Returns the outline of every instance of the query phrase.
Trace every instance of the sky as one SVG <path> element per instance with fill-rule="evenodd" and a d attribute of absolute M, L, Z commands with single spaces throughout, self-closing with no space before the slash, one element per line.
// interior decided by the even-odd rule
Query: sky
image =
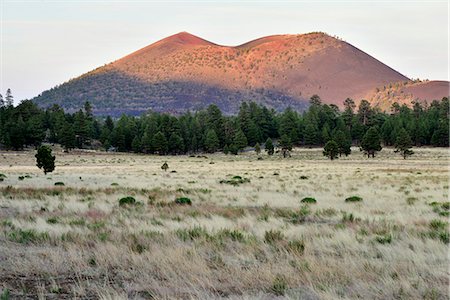
<path fill-rule="evenodd" d="M 164 1 L 148 0 L 113 1 L 95 0 L 0 0 L 0 93 L 4 95 L 7 88 L 11 88 L 16 104 L 21 100 L 32 98 L 44 91 L 112 61 L 168 36 L 182 31 L 186 31 L 215 43 L 225 45 L 238 45 L 253 39 L 274 34 L 297 34 L 320 31 L 339 37 L 410 78 L 437 80 L 449 80 L 449 0 L 413 1 L 403 0 L 385 1 L 351 0 L 343 1 L 333 0 L 299 1 L 291 0 L 269 1 L 243 0 L 214 1 L 210 0 L 168 0 Z"/>

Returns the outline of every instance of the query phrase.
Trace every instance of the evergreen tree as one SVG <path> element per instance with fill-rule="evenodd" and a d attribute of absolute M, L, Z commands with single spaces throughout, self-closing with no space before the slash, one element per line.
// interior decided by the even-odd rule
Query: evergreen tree
<path fill-rule="evenodd" d="M 141 139 L 136 135 L 133 139 L 132 141 L 131 148 L 133 152 L 138 153 L 142 151 L 141 144 Z"/>
<path fill-rule="evenodd" d="M 371 103 L 366 100 L 361 100 L 358 110 L 358 115 L 359 119 L 363 125 L 369 125 L 371 124 L 371 120 L 373 115 L 373 111 L 370 104 Z"/>
<path fill-rule="evenodd" d="M 395 152 L 400 152 L 404 159 L 413 154 L 415 153 L 411 150 L 412 146 L 411 138 L 407 132 L 404 128 L 403 128 L 399 130 L 396 140 L 395 145 Z"/>
<path fill-rule="evenodd" d="M 233 145 L 239 150 L 237 151 L 242 151 L 247 145 L 247 139 L 244 133 L 240 128 L 236 133 L 233 140 Z"/>
<path fill-rule="evenodd" d="M 290 156 L 289 151 L 293 150 L 292 149 L 292 143 L 289 136 L 286 134 L 285 134 L 281 136 L 279 142 L 279 147 L 280 147 L 284 158 L 287 158 L 285 157 Z"/>
<path fill-rule="evenodd" d="M 274 148 L 273 143 L 271 138 L 267 138 L 266 142 L 265 143 L 265 150 L 269 156 L 273 155 L 274 153 Z"/>
<path fill-rule="evenodd" d="M 75 135 L 72 124 L 68 123 L 70 122 L 65 122 L 61 135 L 59 142 L 66 152 L 74 148 L 76 144 L 76 140 Z"/>
<path fill-rule="evenodd" d="M 317 127 L 313 122 L 308 119 L 305 120 L 304 140 L 305 145 L 311 146 L 319 144 L 318 143 L 318 131 Z"/>
<path fill-rule="evenodd" d="M 157 153 L 160 155 L 164 155 L 167 153 L 168 149 L 168 142 L 164 134 L 160 131 L 158 131 L 153 138 L 153 143 L 152 147 L 156 153 Z"/>
<path fill-rule="evenodd" d="M 380 136 L 376 127 L 371 127 L 366 133 L 363 138 L 361 144 L 361 148 L 368 157 L 369 158 L 370 156 L 375 157 L 375 153 L 379 151 L 381 151 L 382 148 L 380 142 Z"/>
<path fill-rule="evenodd" d="M 14 101 L 12 93 L 10 88 L 8 88 L 5 95 L 5 103 L 7 107 L 12 107 L 14 103 Z"/>
<path fill-rule="evenodd" d="M 142 137 L 141 142 L 141 147 L 143 152 L 146 153 L 152 153 L 153 151 L 152 139 L 149 133 L 147 132 L 146 131 Z"/>
<path fill-rule="evenodd" d="M 330 140 L 325 144 L 323 152 L 323 155 L 328 157 L 331 160 L 333 160 L 338 158 L 339 150 L 338 144 L 333 140 Z"/>
<path fill-rule="evenodd" d="M 206 134 L 205 141 L 205 150 L 209 153 L 213 153 L 217 151 L 219 147 L 219 140 L 216 133 L 214 129 L 209 129 Z"/>
<path fill-rule="evenodd" d="M 334 139 L 333 139 L 336 143 L 338 147 L 338 152 L 340 157 L 343 153 L 346 157 L 347 156 L 351 153 L 351 142 L 350 138 L 348 138 L 342 130 L 338 130 L 334 136 Z"/>
<path fill-rule="evenodd" d="M 259 143 L 258 142 L 255 146 L 255 151 L 258 156 L 261 152 L 261 147 Z"/>
<path fill-rule="evenodd" d="M 173 134 L 169 137 L 169 150 L 171 154 L 179 154 L 184 153 L 184 144 L 183 140 L 181 136 L 175 133 L 171 133 Z"/>
<path fill-rule="evenodd" d="M 0 108 L 5 106 L 5 102 L 3 98 L 2 94 L 0 94 Z"/>
<path fill-rule="evenodd" d="M 45 175 L 46 174 L 52 172 L 55 168 L 55 156 L 52 155 L 52 151 L 50 147 L 45 145 L 43 145 L 38 148 L 37 152 L 36 156 L 35 154 L 37 164 L 36 164 L 39 169 L 43 169 Z"/>

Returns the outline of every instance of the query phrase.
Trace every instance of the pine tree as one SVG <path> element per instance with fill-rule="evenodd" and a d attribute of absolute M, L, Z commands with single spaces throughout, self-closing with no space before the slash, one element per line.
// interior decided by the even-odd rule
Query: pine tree
<path fill-rule="evenodd" d="M 351 153 L 351 139 L 347 137 L 343 131 L 339 130 L 338 130 L 334 136 L 334 140 L 338 146 L 338 152 L 340 157 L 343 153 L 346 157 L 347 156 Z"/>
<path fill-rule="evenodd" d="M 175 133 L 171 133 L 173 134 L 169 137 L 169 143 L 168 141 L 169 149 L 170 153 L 175 154 L 179 154 L 184 153 L 184 144 L 183 140 L 181 136 Z"/>
<path fill-rule="evenodd" d="M 213 153 L 217 151 L 219 147 L 219 140 L 216 133 L 214 129 L 209 129 L 206 134 L 205 141 L 205 150 L 209 153 Z"/>
<path fill-rule="evenodd" d="M 265 143 L 265 150 L 269 156 L 273 155 L 274 153 L 274 148 L 272 140 L 269 138 L 268 137 Z"/>
<path fill-rule="evenodd" d="M 289 136 L 286 134 L 285 134 L 281 136 L 279 142 L 279 147 L 280 147 L 284 158 L 287 158 L 285 157 L 290 156 L 289 151 L 293 150 L 292 149 L 292 143 Z"/>
<path fill-rule="evenodd" d="M 2 94 L 0 94 L 0 108 L 5 106 L 5 102 L 3 98 Z"/>
<path fill-rule="evenodd" d="M 37 152 L 36 156 L 35 154 L 37 164 L 36 164 L 39 169 L 43 169 L 45 175 L 46 174 L 52 172 L 55 168 L 55 156 L 52 155 L 52 151 L 50 147 L 45 145 L 43 145 L 38 148 Z"/>
<path fill-rule="evenodd" d="M 61 132 L 61 136 L 59 142 L 66 152 L 74 148 L 76 144 L 76 140 L 72 124 L 68 123 L 70 122 L 65 122 Z"/>
<path fill-rule="evenodd" d="M 239 151 L 242 151 L 247 145 L 247 139 L 244 133 L 240 128 L 234 135 L 233 144 Z"/>
<path fill-rule="evenodd" d="M 363 138 L 361 144 L 361 148 L 368 157 L 369 158 L 370 156 L 375 157 L 375 153 L 379 151 L 381 151 L 382 148 L 380 142 L 380 136 L 376 127 L 371 127 L 366 133 Z"/>
<path fill-rule="evenodd" d="M 168 143 L 166 138 L 164 134 L 160 131 L 158 131 L 153 138 L 153 147 L 154 151 L 160 155 L 164 155 L 167 153 L 168 149 Z"/>
<path fill-rule="evenodd" d="M 142 151 L 141 140 L 137 134 L 133 139 L 132 142 L 131 147 L 133 152 L 138 153 L 140 153 Z"/>
<path fill-rule="evenodd" d="M 5 105 L 9 107 L 12 106 L 13 106 L 14 101 L 11 90 L 12 89 L 8 88 L 5 95 Z"/>
<path fill-rule="evenodd" d="M 397 138 L 395 144 L 395 152 L 400 152 L 404 159 L 413 154 L 415 153 L 410 149 L 412 148 L 412 144 L 410 136 L 404 128 L 401 128 L 398 133 Z"/>
<path fill-rule="evenodd" d="M 328 157 L 331 160 L 333 160 L 338 158 L 339 150 L 338 144 L 333 140 L 330 140 L 325 144 L 323 152 L 323 155 Z"/>

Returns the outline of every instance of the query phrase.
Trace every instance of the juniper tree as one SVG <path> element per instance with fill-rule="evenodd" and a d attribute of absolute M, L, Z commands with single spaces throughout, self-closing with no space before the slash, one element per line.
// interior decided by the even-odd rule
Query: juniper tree
<path fill-rule="evenodd" d="M 269 138 L 268 137 L 265 143 L 265 150 L 269 156 L 273 155 L 274 153 L 274 148 L 272 140 Z"/>
<path fill-rule="evenodd" d="M 52 151 L 50 147 L 45 145 L 43 145 L 38 148 L 37 153 L 35 156 L 36 158 L 36 164 L 39 169 L 43 169 L 45 175 L 46 174 L 52 172 L 55 168 L 55 156 L 52 155 Z"/>
<path fill-rule="evenodd" d="M 331 160 L 333 160 L 338 158 L 339 150 L 338 144 L 333 140 L 330 140 L 325 144 L 323 152 L 323 155 L 328 157 Z"/>

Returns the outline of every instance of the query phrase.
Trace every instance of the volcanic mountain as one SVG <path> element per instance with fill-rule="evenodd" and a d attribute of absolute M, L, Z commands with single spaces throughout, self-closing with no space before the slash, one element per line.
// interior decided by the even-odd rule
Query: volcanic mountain
<path fill-rule="evenodd" d="M 278 110 L 282 110 L 289 106 L 300 111 L 307 108 L 309 98 L 314 94 L 318 94 L 324 103 L 341 105 L 344 99 L 350 97 L 357 101 L 371 93 L 376 87 L 385 86 L 393 82 L 411 82 L 408 78 L 346 42 L 323 33 L 313 33 L 298 35 L 277 35 L 260 38 L 235 47 L 217 45 L 186 32 L 182 32 L 161 40 L 107 65 L 103 66 L 45 92 L 33 99 L 39 105 L 45 107 L 57 104 L 70 111 L 79 109 L 85 101 L 90 101 L 93 105 L 95 113 L 116 115 L 122 113 L 138 114 L 150 110 L 175 113 L 201 109 L 212 103 L 216 104 L 227 114 L 235 113 L 243 101 L 255 101 Z"/>

